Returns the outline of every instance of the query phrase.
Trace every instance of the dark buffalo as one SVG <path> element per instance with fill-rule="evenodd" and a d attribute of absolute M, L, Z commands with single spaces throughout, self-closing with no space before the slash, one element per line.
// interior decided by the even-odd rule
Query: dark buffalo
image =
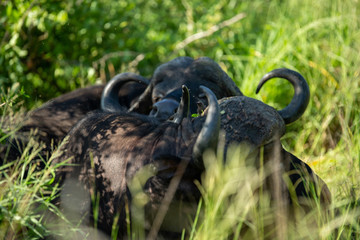
<path fill-rule="evenodd" d="M 136 197 L 132 196 L 133 180 L 138 172 L 145 168 L 154 167 L 156 173 L 143 180 L 143 189 L 148 199 L 145 208 L 145 228 L 149 229 L 158 222 L 155 216 L 163 201 L 170 203 L 170 207 L 160 228 L 160 232 L 165 235 L 169 232 L 180 232 L 185 225 L 183 221 L 184 215 L 196 212 L 196 204 L 200 197 L 200 192 L 194 183 L 195 179 L 201 183 L 201 174 L 205 170 L 202 159 L 202 154 L 207 147 L 215 149 L 217 137 L 219 120 L 224 131 L 225 149 L 231 144 L 246 142 L 251 149 L 260 156 L 259 149 L 263 148 L 265 163 L 272 163 L 280 165 L 278 174 L 288 174 L 294 192 L 298 199 L 314 199 L 313 192 L 306 186 L 314 184 L 314 190 L 324 204 L 328 204 L 330 200 L 330 193 L 327 187 L 319 177 L 302 161 L 283 149 L 278 143 L 285 130 L 284 114 L 259 101 L 243 96 L 232 97 L 220 100 L 220 110 L 212 93 L 204 87 L 210 107 L 204 112 L 204 116 L 191 119 L 189 106 L 190 98 L 185 94 L 176 115 L 172 121 L 161 122 L 157 119 L 137 114 L 95 113 L 79 122 L 69 135 L 69 141 L 64 147 L 65 152 L 57 161 L 71 160 L 77 166 L 70 166 L 61 170 L 58 175 L 64 183 L 65 192 L 69 193 L 68 189 L 75 186 L 85 190 L 85 199 L 91 199 L 89 195 L 99 196 L 99 206 L 98 227 L 107 233 L 111 232 L 114 217 L 118 212 L 119 218 L 120 235 L 125 233 L 127 208 Z M 81 200 L 78 206 L 73 196 L 69 204 L 84 214 L 90 211 L 91 201 Z M 303 104 L 296 103 L 295 108 L 288 110 L 291 116 L 300 116 L 299 111 L 303 111 Z M 293 203 L 292 190 L 286 192 L 289 203 Z M 167 193 L 174 191 L 174 200 L 170 201 L 167 197 Z M 282 189 L 289 186 L 289 182 L 281 182 Z M 168 187 L 174 181 L 178 181 L 175 188 Z M 307 103 L 308 97 L 300 97 L 301 101 Z M 130 213 L 132 221 L 137 215 Z M 268 188 L 272 188 L 270 180 Z M 66 201 L 66 196 L 61 201 Z"/>

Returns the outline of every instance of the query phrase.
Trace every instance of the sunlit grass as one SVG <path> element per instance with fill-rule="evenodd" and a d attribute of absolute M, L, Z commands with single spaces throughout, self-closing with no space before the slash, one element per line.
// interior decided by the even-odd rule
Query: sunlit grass
<path fill-rule="evenodd" d="M 270 174 L 268 166 L 258 169 L 250 162 L 255 159 L 250 155 L 247 146 L 243 145 L 232 149 L 227 163 L 223 163 L 222 158 L 211 153 L 207 154 L 207 170 L 202 179 L 203 183 L 201 187 L 203 196 L 201 212 L 195 226 L 196 230 L 189 239 L 239 239 L 239 235 L 243 239 L 359 239 L 359 228 L 360 210 L 357 201 L 348 196 L 334 199 L 328 209 L 324 210 L 317 200 L 310 202 L 311 210 L 304 211 L 295 207 L 295 211 L 291 211 L 294 206 L 283 203 L 277 206 L 279 199 L 274 202 L 270 196 L 271 193 L 263 189 L 265 177 Z M 292 212 L 289 216 L 283 215 L 288 209 Z"/>
<path fill-rule="evenodd" d="M 60 154 L 59 148 L 54 148 L 51 155 L 48 159 L 43 159 L 41 152 L 45 149 L 43 145 L 35 140 L 33 131 L 26 136 L 27 142 L 23 148 L 20 155 L 16 160 L 8 161 L 7 156 L 7 150 L 11 143 L 16 144 L 13 140 L 17 130 L 21 125 L 21 120 L 23 117 L 23 109 L 19 108 L 19 105 L 25 96 L 16 83 L 12 88 L 5 91 L 3 88 L 0 97 L 4 103 L 0 106 L 1 114 L 1 121 L 0 125 L 1 133 L 1 153 L 6 153 L 0 157 L 2 164 L 0 167 L 0 239 L 42 239 L 49 236 L 62 236 L 63 234 L 59 225 L 65 226 L 69 226 L 70 222 L 65 218 L 53 201 L 58 197 L 59 190 L 55 181 L 55 170 L 63 164 L 52 165 L 52 161 Z M 71 227 L 74 232 L 79 230 L 75 227 Z"/>
<path fill-rule="evenodd" d="M 360 76 L 359 72 L 360 60 L 359 52 L 360 48 L 360 37 L 358 12 L 359 8 L 359 1 L 329 1 L 306 2 L 289 1 L 283 2 L 273 1 L 268 3 L 268 13 L 263 15 L 253 15 L 245 10 L 247 17 L 240 23 L 242 35 L 233 35 L 228 39 L 218 39 L 221 47 L 217 52 L 216 59 L 226 67 L 228 72 L 238 84 L 245 95 L 257 98 L 275 107 L 280 108 L 285 106 L 291 98 L 292 94 L 291 86 L 283 80 L 273 80 L 268 83 L 257 97 L 254 93 L 257 83 L 264 74 L 276 68 L 286 67 L 299 71 L 307 80 L 310 87 L 311 97 L 309 106 L 303 117 L 293 124 L 287 127 L 287 132 L 282 141 L 285 148 L 309 164 L 320 177 L 328 184 L 333 196 L 332 217 L 326 216 L 319 212 L 308 215 L 317 215 L 317 227 L 307 235 L 306 217 L 294 227 L 287 230 L 289 239 L 307 238 L 312 239 L 359 239 L 359 214 L 358 203 L 359 199 L 360 121 L 359 107 L 360 87 Z M 256 22 L 265 23 L 262 29 L 255 36 L 248 27 L 247 20 L 255 26 Z M 248 50 L 242 56 L 234 46 L 239 45 Z M 207 228 L 208 232 L 220 231 L 215 224 Z M 251 200 L 241 206 L 251 205 Z M 223 189 L 218 182 L 214 186 Z M 201 226 L 198 231 L 204 234 Z M 213 207 L 208 204 L 210 212 Z M 223 215 L 228 216 L 224 211 Z M 254 180 L 249 178 L 249 182 Z"/>
<path fill-rule="evenodd" d="M 56 191 L 50 187 L 54 176 L 54 170 L 47 164 L 43 171 L 37 171 L 38 166 L 35 160 L 42 148 L 42 146 L 32 139 L 24 149 L 21 156 L 17 161 L 7 162 L 6 159 L 2 159 L 3 164 L 0 168 L 0 239 L 30 238 L 40 238 L 48 235 L 48 230 L 44 227 L 42 218 L 45 209 L 54 209 L 51 200 L 54 198 Z M 3 101 L 1 108 L 2 115 L 1 120 L 1 143 L 5 144 L 7 140 L 11 138 L 15 130 L 5 124 L 10 119 L 14 116 L 13 111 L 16 107 L 20 95 L 18 91 L 18 86 L 14 85 L 14 87 L 7 92 L 2 92 L 1 97 Z M 0 147 L 5 148 L 5 146 Z"/>

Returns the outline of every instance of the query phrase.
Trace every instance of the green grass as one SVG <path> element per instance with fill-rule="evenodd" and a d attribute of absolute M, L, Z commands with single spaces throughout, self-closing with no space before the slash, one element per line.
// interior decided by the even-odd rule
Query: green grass
<path fill-rule="evenodd" d="M 42 172 L 37 170 L 37 165 L 40 161 L 36 161 L 38 153 L 44 148 L 38 143 L 31 139 L 18 160 L 13 162 L 5 162 L 0 168 L 0 239 L 31 238 L 42 238 L 49 234 L 49 230 L 44 227 L 44 210 L 48 209 L 52 212 L 56 212 L 60 215 L 57 209 L 51 202 L 54 198 L 56 194 L 56 188 L 52 188 L 51 184 L 54 179 L 54 168 L 49 166 L 51 159 Z M 13 130 L 5 124 L 8 119 L 13 119 L 14 115 L 12 109 L 18 107 L 16 103 L 19 95 L 14 87 L 8 94 L 2 93 L 0 98 L 5 99 L 1 107 L 2 112 L 1 125 L 2 130 L 1 139 L 10 138 L 16 133 L 16 126 Z M 4 115 L 8 118 L 6 121 Z"/>
<path fill-rule="evenodd" d="M 234 80 L 245 95 L 259 99 L 279 109 L 287 104 L 293 93 L 290 85 L 283 80 L 273 80 L 266 84 L 258 96 L 254 95 L 257 83 L 264 74 L 276 68 L 286 67 L 299 71 L 307 80 L 310 87 L 311 97 L 309 106 L 302 118 L 287 127 L 287 132 L 282 139 L 282 143 L 286 149 L 310 165 L 315 172 L 328 184 L 333 198 L 329 216 L 316 209 L 300 219 L 296 228 L 290 224 L 274 232 L 278 239 L 360 239 L 359 203 L 360 189 L 360 20 L 360 2 L 355 0 L 283 1 L 256 1 L 207 1 L 204 5 L 208 12 L 202 10 L 201 3 L 194 1 L 183 1 L 185 21 L 181 21 L 179 33 L 174 38 L 161 40 L 169 49 L 157 49 L 159 61 L 164 62 L 178 56 L 186 55 L 191 57 L 208 56 L 218 62 Z M 223 166 L 217 157 L 210 154 L 207 158 L 209 163 L 207 174 L 203 176 L 204 183 L 201 188 L 204 195 L 201 206 L 201 213 L 198 217 L 193 229 L 186 232 L 191 239 L 222 239 L 235 238 L 248 227 L 249 238 L 262 239 L 267 235 L 269 222 L 281 223 L 281 219 L 276 217 L 276 210 L 269 206 L 266 194 L 261 197 L 251 193 L 261 186 L 262 173 L 250 167 L 243 167 L 241 159 L 246 155 L 243 149 L 234 153 L 234 160 Z M 49 208 L 62 221 L 67 222 L 50 202 L 57 191 L 49 186 L 54 170 L 52 166 L 48 166 L 41 172 L 36 172 L 33 161 L 41 147 L 32 142 L 19 161 L 1 167 L 0 188 L 0 238 L 12 239 L 20 236 L 26 238 L 40 238 L 54 230 L 49 230 L 42 209 Z M 7 137 L 8 127 L 4 123 L 4 116 L 10 117 L 12 124 L 12 133 L 17 129 L 19 116 L 23 111 L 21 101 L 27 98 L 16 87 L 9 93 L 2 94 L 0 106 L 2 114 L 0 139 Z M 172 53 L 172 49 L 187 37 L 198 32 L 204 31 L 240 12 L 246 13 L 245 18 L 208 36 L 195 41 Z M 131 68 L 124 63 L 122 69 Z"/>

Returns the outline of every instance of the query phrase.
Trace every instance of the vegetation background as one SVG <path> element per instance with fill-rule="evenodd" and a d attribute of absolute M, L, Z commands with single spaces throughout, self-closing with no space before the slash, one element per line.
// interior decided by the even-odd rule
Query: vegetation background
<path fill-rule="evenodd" d="M 311 96 L 309 107 L 301 119 L 289 126 L 282 142 L 285 148 L 309 164 L 328 185 L 333 195 L 334 207 L 341 213 L 339 218 L 324 226 L 313 239 L 356 239 L 360 237 L 359 210 L 357 204 L 359 200 L 360 136 L 360 2 L 356 0 L 287 0 L 243 0 L 178 0 L 135 0 L 129 1 L 117 0 L 70 0 L 66 1 L 48 0 L 1 0 L 0 5 L 0 61 L 1 111 L 2 116 L 32 109 L 39 106 L 49 99 L 78 88 L 106 81 L 119 72 L 133 71 L 149 78 L 157 66 L 178 56 L 190 56 L 194 58 L 205 56 L 212 58 L 230 75 L 245 95 L 259 99 L 277 108 L 285 106 L 293 94 L 291 85 L 281 80 L 273 80 L 266 85 L 259 95 L 255 95 L 256 84 L 264 74 L 276 68 L 285 67 L 298 71 L 306 78 L 310 86 Z M 22 232 L 24 226 L 34 230 L 26 236 L 36 237 L 46 232 L 41 226 L 42 217 L 31 210 L 19 207 L 20 200 L 29 201 L 28 195 L 40 190 L 36 182 L 24 183 L 18 172 L 16 177 L 9 175 L 8 168 L 2 166 L 0 182 L 5 190 L 0 191 L 0 231 L 9 228 Z M 21 198 L 11 193 L 17 186 L 24 191 Z M 6 136 L 4 126 L 0 124 L 2 128 L 0 138 L 1 142 Z M 38 200 L 49 206 L 49 200 Z M 194 238 L 205 235 L 191 233 Z M 40 189 L 46 185 L 46 181 L 41 183 Z M 211 233 L 212 227 L 204 228 Z"/>

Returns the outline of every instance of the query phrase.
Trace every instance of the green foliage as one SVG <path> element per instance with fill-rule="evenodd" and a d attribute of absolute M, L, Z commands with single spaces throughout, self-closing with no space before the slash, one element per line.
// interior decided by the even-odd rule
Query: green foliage
<path fill-rule="evenodd" d="M 227 15 L 219 14 L 219 10 L 226 2 L 219 5 L 209 2 L 205 5 L 216 7 L 207 7 L 200 2 L 183 3 L 170 1 L 114 1 L 108 0 L 90 1 L 86 0 L 80 1 L 75 0 L 65 1 L 27 0 L 29 1 L 6 1 L 1 4 L 1 16 L 2 30 L 0 34 L 0 59 L 1 85 L 8 87 L 15 82 L 19 82 L 31 97 L 25 105 L 29 108 L 40 101 L 44 101 L 62 93 L 94 83 L 99 76 L 104 81 L 119 71 L 139 69 L 145 76 L 150 76 L 157 65 L 179 54 L 172 55 L 175 45 L 189 35 L 205 29 L 221 20 L 232 17 L 233 13 L 229 11 Z M 192 27 L 185 20 L 187 15 L 190 19 Z M 194 55 L 206 55 L 200 51 Z M 194 11 L 191 17 L 188 11 Z M 213 40 L 212 45 L 217 44 Z M 215 17 L 211 14 L 216 12 Z M 188 7 L 187 11 L 184 6 Z"/>

